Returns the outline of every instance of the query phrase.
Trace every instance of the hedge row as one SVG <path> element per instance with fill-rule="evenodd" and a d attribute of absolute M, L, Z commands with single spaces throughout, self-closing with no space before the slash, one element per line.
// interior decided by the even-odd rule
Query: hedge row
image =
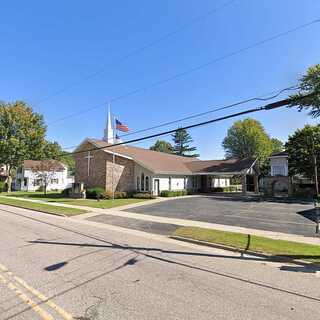
<path fill-rule="evenodd" d="M 105 191 L 103 188 L 99 187 L 94 187 L 86 190 L 86 197 L 89 199 L 99 199 L 97 200 L 104 199 L 112 199 L 113 197 L 113 193 L 109 191 Z M 154 198 L 152 194 L 148 193 L 144 193 L 126 192 L 115 191 L 114 194 L 114 198 L 117 199 L 131 198 L 144 199 L 152 199 Z"/>
<path fill-rule="evenodd" d="M 166 190 L 162 190 L 160 196 L 163 197 L 169 197 L 184 196 L 189 194 L 191 193 L 186 190 L 180 190 L 174 191 Z"/>
<path fill-rule="evenodd" d="M 226 187 L 216 187 L 211 190 L 214 192 L 235 192 L 237 191 L 237 187 L 235 186 L 230 186 Z"/>

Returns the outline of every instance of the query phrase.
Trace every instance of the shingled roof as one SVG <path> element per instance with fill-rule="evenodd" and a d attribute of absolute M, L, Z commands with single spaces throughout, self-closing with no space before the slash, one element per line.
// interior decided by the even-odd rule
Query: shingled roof
<path fill-rule="evenodd" d="M 120 145 L 121 146 L 109 147 L 103 150 L 106 152 L 114 152 L 118 155 L 127 157 L 155 173 L 160 174 L 174 174 L 189 175 L 198 173 L 235 174 L 240 174 L 254 165 L 256 159 L 238 159 L 216 160 L 201 160 L 191 157 L 186 157 L 154 151 L 142 148 L 130 146 Z M 99 148 L 110 146 L 111 145 L 102 140 L 92 139 L 85 140 Z"/>
<path fill-rule="evenodd" d="M 41 160 L 43 161 L 37 160 L 25 160 L 23 163 L 23 167 L 26 169 L 36 170 L 42 163 L 47 164 L 45 163 L 50 162 L 50 164 L 51 168 L 57 171 L 65 170 L 66 166 L 60 162 L 56 160 Z"/>

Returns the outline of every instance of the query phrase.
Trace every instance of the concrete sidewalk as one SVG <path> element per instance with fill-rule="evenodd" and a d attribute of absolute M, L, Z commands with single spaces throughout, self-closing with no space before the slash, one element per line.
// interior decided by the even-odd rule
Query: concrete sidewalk
<path fill-rule="evenodd" d="M 149 201 L 133 205 L 132 204 L 120 207 L 108 209 L 102 209 L 83 206 L 79 206 L 60 203 L 52 203 L 39 200 L 27 199 L 15 197 L 14 199 L 19 200 L 42 203 L 55 206 L 60 206 L 87 210 L 89 212 L 87 213 L 71 217 L 69 219 L 83 220 L 87 220 L 99 215 L 104 214 L 110 216 L 114 216 L 131 219 L 156 223 L 160 223 L 181 226 L 188 226 L 212 229 L 223 231 L 227 231 L 266 237 L 268 238 L 281 240 L 292 241 L 316 245 L 320 245 L 320 237 L 308 237 L 284 233 L 261 230 L 241 227 L 226 225 L 210 223 L 200 221 L 192 220 L 171 218 L 158 216 L 134 213 L 122 211 L 123 210 L 137 206 L 150 204 Z M 12 197 L 0 196 L 1 197 L 13 199 Z M 158 202 L 159 200 L 155 199 L 150 201 Z M 168 199 L 159 199 L 161 201 L 165 201 Z"/>

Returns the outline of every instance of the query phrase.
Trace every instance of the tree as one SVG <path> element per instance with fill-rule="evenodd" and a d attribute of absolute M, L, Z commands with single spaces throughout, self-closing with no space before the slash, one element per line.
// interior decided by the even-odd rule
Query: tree
<path fill-rule="evenodd" d="M 45 135 L 46 129 L 43 118 L 40 114 L 36 113 L 25 103 L 21 101 L 17 101 L 13 103 L 0 103 L 0 162 L 6 165 L 8 172 L 8 191 L 11 191 L 12 172 L 15 168 L 19 167 L 25 159 L 37 159 L 41 158 L 44 144 L 45 144 Z"/>
<path fill-rule="evenodd" d="M 66 152 L 63 151 L 59 143 L 55 141 L 56 142 L 49 142 L 47 141 L 44 146 L 43 151 L 42 159 L 51 159 L 60 161 L 66 165 L 67 165 L 69 173 L 74 173 L 75 169 L 75 162 L 74 157 Z"/>
<path fill-rule="evenodd" d="M 271 138 L 272 150 L 272 152 L 279 152 L 284 151 L 284 145 L 282 141 L 276 138 Z"/>
<path fill-rule="evenodd" d="M 173 153 L 173 146 L 169 142 L 162 140 L 157 140 L 155 144 L 149 148 L 151 149 L 150 150 L 162 152 L 167 153 Z"/>
<path fill-rule="evenodd" d="M 299 111 L 305 110 L 310 110 L 309 114 L 313 117 L 320 117 L 320 64 L 318 64 L 307 69 L 307 73 L 300 79 L 299 92 L 295 94 L 290 96 L 293 100 L 290 107 L 294 106 L 298 107 Z M 303 96 L 308 94 L 314 94 L 313 96 L 305 98 L 300 98 Z"/>
<path fill-rule="evenodd" d="M 39 162 L 39 164 L 33 167 L 32 170 L 35 174 L 38 180 L 39 179 L 41 183 L 41 185 L 44 189 L 44 194 L 47 194 L 47 188 L 50 183 L 51 179 L 55 178 L 56 171 L 58 168 L 57 161 L 53 160 L 43 160 Z"/>
<path fill-rule="evenodd" d="M 194 142 L 193 141 L 190 134 L 184 129 L 178 129 L 172 136 L 174 143 L 173 152 L 178 155 L 182 156 L 191 157 L 197 157 L 200 155 L 192 152 L 196 151 L 196 147 L 190 147 L 190 143 Z"/>
<path fill-rule="evenodd" d="M 228 131 L 226 136 L 222 144 L 227 158 L 258 158 L 260 165 L 265 165 L 266 162 L 271 153 L 283 148 L 283 145 L 281 141 L 277 139 L 271 139 L 260 122 L 254 119 L 248 118 L 247 119 L 236 121 Z"/>
<path fill-rule="evenodd" d="M 319 165 L 320 159 L 320 124 L 314 126 L 308 125 L 301 129 L 296 130 L 294 134 L 290 136 L 286 145 L 286 150 L 289 156 L 288 160 L 289 162 L 289 171 L 290 175 L 300 174 L 305 176 L 315 181 L 318 175 L 319 177 L 319 168 L 317 168 L 317 162 Z"/>

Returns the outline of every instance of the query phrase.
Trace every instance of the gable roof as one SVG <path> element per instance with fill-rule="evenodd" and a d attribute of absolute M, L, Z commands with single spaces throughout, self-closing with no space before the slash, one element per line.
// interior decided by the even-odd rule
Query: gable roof
<path fill-rule="evenodd" d="M 137 147 L 122 145 L 111 147 L 102 150 L 108 153 L 114 153 L 119 156 L 123 156 L 133 160 L 137 163 L 155 173 L 160 174 L 175 174 L 188 175 L 200 173 L 233 174 L 240 174 L 249 169 L 255 164 L 256 160 L 254 159 L 238 159 L 216 160 L 200 160 L 196 158 L 179 156 Z M 86 139 L 86 141 L 99 148 L 110 146 L 111 145 L 102 140 L 94 139 Z"/>
<path fill-rule="evenodd" d="M 216 160 L 200 160 L 192 162 L 187 164 L 188 168 L 194 173 L 217 173 L 240 174 L 251 168 L 255 164 L 256 160 L 251 158 L 238 159 L 232 158 L 234 159 Z"/>
<path fill-rule="evenodd" d="M 270 157 L 270 158 L 273 157 L 288 157 L 288 152 L 284 151 L 280 152 L 276 152 L 271 154 Z"/>
<path fill-rule="evenodd" d="M 192 173 L 185 163 L 191 162 L 199 160 L 191 157 L 185 157 L 151 150 L 132 146 L 121 145 L 119 146 L 111 147 L 102 150 L 110 153 L 114 152 L 119 155 L 123 155 L 135 161 L 139 164 L 156 173 L 171 174 L 190 174 Z M 95 139 L 88 139 L 88 141 L 99 147 L 104 147 L 111 145 L 104 141 Z"/>
<path fill-rule="evenodd" d="M 60 162 L 56 160 L 41 160 L 43 161 L 37 160 L 24 160 L 23 165 L 24 169 L 29 169 L 33 170 L 38 168 L 42 163 L 46 164 L 46 163 L 50 162 L 50 165 L 54 170 L 61 171 L 67 168 L 66 167 L 66 166 Z"/>

